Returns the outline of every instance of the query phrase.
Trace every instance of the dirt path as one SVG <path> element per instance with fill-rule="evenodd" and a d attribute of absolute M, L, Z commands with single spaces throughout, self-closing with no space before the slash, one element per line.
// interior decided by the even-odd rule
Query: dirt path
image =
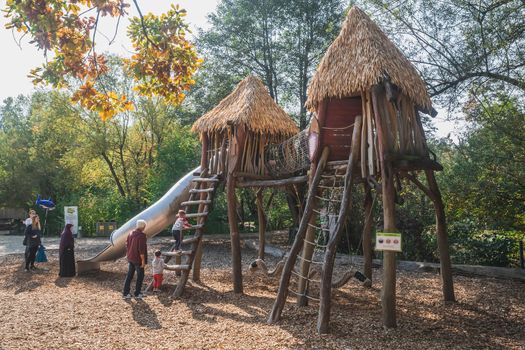
<path fill-rule="evenodd" d="M 121 299 L 121 290 L 127 266 L 123 260 L 105 264 L 101 272 L 78 278 L 58 278 L 56 250 L 48 251 L 49 262 L 36 273 L 24 273 L 19 254 L 3 257 L 0 275 L 0 349 L 232 349 L 505 349 L 521 349 L 525 340 L 525 283 L 455 276 L 457 303 L 445 306 L 441 301 L 439 276 L 432 273 L 400 272 L 398 280 L 398 329 L 385 331 L 381 326 L 380 289 L 380 270 L 375 271 L 375 286 L 371 289 L 365 289 L 352 282 L 334 293 L 331 334 L 320 336 L 315 333 L 317 305 L 297 309 L 290 297 L 280 324 L 270 326 L 265 323 L 277 289 L 277 280 L 244 274 L 245 295 L 233 295 L 230 277 L 230 249 L 227 243 L 212 240 L 206 242 L 201 284 L 189 283 L 182 300 L 173 300 L 167 296 L 173 291 L 174 278 L 167 273 L 163 294 L 156 296 L 149 296 L 142 301 L 125 301 Z M 255 257 L 255 251 L 245 250 L 243 254 L 244 267 Z M 77 251 L 79 257 L 94 254 L 95 247 Z M 151 243 L 151 250 L 166 243 L 164 238 Z M 276 263 L 275 259 L 269 258 L 269 264 Z"/>

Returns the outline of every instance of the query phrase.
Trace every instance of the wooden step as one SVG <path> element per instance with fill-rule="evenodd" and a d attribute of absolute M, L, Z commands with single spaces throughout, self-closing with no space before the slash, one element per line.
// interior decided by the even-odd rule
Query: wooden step
<path fill-rule="evenodd" d="M 208 212 L 204 212 L 200 213 L 192 213 L 186 214 L 186 218 L 192 218 L 203 217 L 208 216 Z"/>
<path fill-rule="evenodd" d="M 190 265 L 166 265 L 165 269 L 175 271 L 185 271 L 183 270 L 189 271 L 190 269 Z"/>
<path fill-rule="evenodd" d="M 199 229 L 204 227 L 204 224 L 200 224 L 196 225 L 192 225 L 192 226 L 187 228 L 183 228 L 183 231 L 194 230 Z"/>
<path fill-rule="evenodd" d="M 182 202 L 181 205 L 182 206 L 196 205 L 205 204 L 210 204 L 213 202 L 210 200 L 193 200 L 191 201 Z"/>
<path fill-rule="evenodd" d="M 194 182 L 215 182 L 213 183 L 219 182 L 219 179 L 215 178 L 195 178 L 191 180 Z"/>
<path fill-rule="evenodd" d="M 168 256 L 173 257 L 185 255 L 191 255 L 192 253 L 192 251 L 190 250 L 188 251 L 181 251 L 163 252 L 162 255 L 164 256 Z"/>
<path fill-rule="evenodd" d="M 197 236 L 198 237 L 191 237 L 183 240 L 182 244 L 190 244 L 195 242 L 199 240 L 201 238 Z"/>
<path fill-rule="evenodd" d="M 214 190 L 214 188 L 212 187 L 208 188 L 202 189 L 191 189 L 189 192 L 190 194 L 195 193 L 200 193 L 213 192 Z"/>

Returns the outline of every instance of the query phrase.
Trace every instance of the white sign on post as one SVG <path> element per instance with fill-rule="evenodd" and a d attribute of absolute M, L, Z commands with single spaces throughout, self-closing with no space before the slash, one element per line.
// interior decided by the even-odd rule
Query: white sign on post
<path fill-rule="evenodd" d="M 375 250 L 386 251 L 391 251 L 402 252 L 402 237 L 401 233 L 392 233 L 376 232 L 376 241 Z"/>
<path fill-rule="evenodd" d="M 68 224 L 73 224 L 72 231 L 73 234 L 77 234 L 78 230 L 78 207 L 76 206 L 65 206 L 64 209 L 64 213 L 65 223 Z"/>

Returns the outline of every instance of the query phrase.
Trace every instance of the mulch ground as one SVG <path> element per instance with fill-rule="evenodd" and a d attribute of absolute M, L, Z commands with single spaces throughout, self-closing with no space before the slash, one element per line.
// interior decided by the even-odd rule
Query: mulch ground
<path fill-rule="evenodd" d="M 206 241 L 201 284 L 189 282 L 182 299 L 174 300 L 169 297 L 176 281 L 171 271 L 165 274 L 166 283 L 160 295 L 149 296 L 143 300 L 122 301 L 121 292 L 127 265 L 123 260 L 104 264 L 100 272 L 77 278 L 59 278 L 56 251 L 48 251 L 49 263 L 41 264 L 38 272 L 24 273 L 19 254 L 1 259 L 0 282 L 0 349 L 258 349 L 521 349 L 525 341 L 525 283 L 459 276 L 454 278 L 457 303 L 445 304 L 441 301 L 440 278 L 434 273 L 399 272 L 397 283 L 397 309 L 398 325 L 396 329 L 384 330 L 381 324 L 380 290 L 381 270 L 374 270 L 374 288 L 366 289 L 351 281 L 341 289 L 334 292 L 330 334 L 321 336 L 316 334 L 317 306 L 313 301 L 310 306 L 297 308 L 291 296 L 278 325 L 267 325 L 266 321 L 277 291 L 278 280 L 244 273 L 244 296 L 232 293 L 229 243 L 221 241 Z M 244 267 L 255 257 L 255 251 L 243 250 Z M 79 250 L 76 256 L 87 257 L 94 252 Z M 274 264 L 277 260 L 268 258 L 269 264 Z"/>

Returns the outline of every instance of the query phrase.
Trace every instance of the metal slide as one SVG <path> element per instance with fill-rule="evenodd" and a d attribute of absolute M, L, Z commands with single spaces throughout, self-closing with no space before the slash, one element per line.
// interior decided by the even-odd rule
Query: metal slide
<path fill-rule="evenodd" d="M 175 221 L 176 215 L 180 205 L 183 201 L 187 200 L 192 181 L 195 178 L 194 173 L 199 171 L 201 167 L 197 167 L 189 172 L 174 185 L 165 195 L 152 205 L 131 219 L 111 234 L 108 246 L 95 256 L 89 259 L 77 261 L 77 270 L 78 274 L 92 270 L 96 270 L 100 268 L 100 262 L 116 260 L 124 256 L 126 251 L 126 240 L 129 233 L 135 229 L 137 220 L 141 219 L 146 220 L 147 224 L 145 231 L 146 236 L 149 238 L 153 237 Z"/>

